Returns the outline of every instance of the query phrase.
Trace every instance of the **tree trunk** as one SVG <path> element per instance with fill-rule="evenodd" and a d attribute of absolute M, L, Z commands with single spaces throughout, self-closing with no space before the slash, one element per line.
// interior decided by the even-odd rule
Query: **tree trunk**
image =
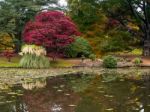
<path fill-rule="evenodd" d="M 17 53 L 21 51 L 22 42 L 21 33 L 17 33 L 15 36 L 15 38 L 16 38 L 14 42 L 15 48 L 15 53 Z"/>
<path fill-rule="evenodd" d="M 13 48 L 15 52 L 16 53 L 20 52 L 21 49 L 22 41 L 20 37 L 21 37 L 21 34 L 19 33 L 15 34 L 15 35 L 11 33 L 8 33 L 12 39 L 14 47 Z"/>
<path fill-rule="evenodd" d="M 21 50 L 21 43 L 15 43 L 15 53 L 19 53 Z"/>
<path fill-rule="evenodd" d="M 150 56 L 150 24 L 148 23 L 144 25 L 145 29 L 144 27 L 145 31 L 143 32 L 145 36 L 144 37 L 143 53 L 143 56 Z"/>
<path fill-rule="evenodd" d="M 144 41 L 143 54 L 145 56 L 150 56 L 150 40 L 146 40 Z"/>

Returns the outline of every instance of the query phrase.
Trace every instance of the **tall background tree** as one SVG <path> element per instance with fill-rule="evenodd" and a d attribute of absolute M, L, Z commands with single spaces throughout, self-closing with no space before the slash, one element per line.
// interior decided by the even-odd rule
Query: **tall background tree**
<path fill-rule="evenodd" d="M 150 56 L 150 2 L 147 0 L 112 0 L 106 0 L 102 1 L 102 6 L 104 11 L 106 11 L 108 15 L 116 20 L 118 20 L 122 26 L 123 25 L 130 33 L 134 34 L 135 37 L 140 36 L 142 44 L 143 50 L 143 55 L 148 56 Z M 135 32 L 135 29 L 134 31 L 135 25 L 139 32 Z M 133 26 L 134 24 L 134 29 L 132 26 L 131 28 L 131 23 Z"/>
<path fill-rule="evenodd" d="M 81 31 L 83 32 L 87 30 L 90 26 L 98 21 L 100 17 L 100 13 L 101 13 L 99 9 L 98 10 L 99 4 L 98 5 L 97 0 L 68 0 L 68 5 L 69 13 L 73 20 L 78 24 Z"/>
<path fill-rule="evenodd" d="M 20 50 L 22 42 L 21 35 L 22 35 L 22 31 L 24 27 L 25 23 L 34 17 L 36 13 L 42 10 L 52 9 L 50 10 L 52 10 L 57 8 L 58 10 L 57 3 L 59 1 L 55 0 L 2 0 L 4 1 L 0 1 L 0 33 L 5 33 L 9 34 L 9 35 L 12 39 L 15 46 L 16 53 L 17 52 Z M 2 43 L 1 41 L 0 43 Z"/>
<path fill-rule="evenodd" d="M 69 14 L 75 22 L 76 22 L 80 29 L 83 34 L 84 37 L 89 40 L 90 44 L 92 45 L 94 50 L 97 55 L 101 54 L 105 52 L 116 51 L 121 51 L 130 49 L 131 44 L 135 44 L 135 40 L 131 38 L 132 36 L 126 28 L 117 20 L 109 15 L 108 10 L 108 9 L 113 10 L 115 10 L 116 4 L 115 7 L 112 7 L 112 4 L 114 4 L 118 3 L 117 0 L 114 2 L 110 0 L 110 1 L 104 0 L 106 1 L 94 0 L 68 0 L 68 10 Z"/>
<path fill-rule="evenodd" d="M 93 38 L 92 42 L 94 40 L 99 40 L 99 42 L 99 43 L 103 46 L 99 46 L 100 49 L 101 48 L 105 51 L 115 51 L 124 50 L 135 46 L 138 47 L 143 47 L 143 53 L 144 55 L 148 55 L 150 56 L 150 8 L 150 1 L 148 0 L 96 0 L 82 0 L 78 1 L 74 0 L 68 0 L 68 2 L 69 12 L 71 16 L 79 26 L 82 32 L 83 32 L 88 35 L 84 36 L 87 37 L 93 37 Z M 125 48 L 122 46 L 124 42 L 122 41 L 124 40 L 131 44 L 128 44 L 124 45 Z M 125 36 L 132 38 L 130 37 L 134 37 L 132 39 L 126 38 L 123 37 L 127 37 Z M 104 38 L 104 43 L 100 43 L 101 40 L 102 42 Z M 120 40 L 121 44 L 119 46 L 119 42 Z M 98 43 L 97 41 L 96 45 L 98 46 Z M 119 36 L 120 39 L 116 38 Z M 124 48 L 122 49 L 117 49 L 119 48 Z M 94 38 L 95 37 L 100 37 L 98 38 Z M 106 24 L 101 24 L 104 23 Z M 99 29 L 101 28 L 102 30 Z M 117 48 L 114 47 L 116 46 Z"/>

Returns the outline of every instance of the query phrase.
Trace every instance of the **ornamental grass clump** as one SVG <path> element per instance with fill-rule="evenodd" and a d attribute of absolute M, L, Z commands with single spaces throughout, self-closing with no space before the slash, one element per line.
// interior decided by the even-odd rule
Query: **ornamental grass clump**
<path fill-rule="evenodd" d="M 24 68 L 48 68 L 50 65 L 49 59 L 46 57 L 46 52 L 45 48 L 41 47 L 42 46 L 32 45 L 24 45 L 22 48 L 20 55 L 21 55 L 23 56 L 20 62 L 20 66 Z"/>

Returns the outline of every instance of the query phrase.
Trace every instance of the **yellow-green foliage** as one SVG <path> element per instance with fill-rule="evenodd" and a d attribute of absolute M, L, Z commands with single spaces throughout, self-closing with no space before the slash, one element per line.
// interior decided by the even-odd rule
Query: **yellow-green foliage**
<path fill-rule="evenodd" d="M 122 55 L 126 54 L 124 55 L 138 55 L 136 56 L 142 55 L 143 51 L 142 49 L 135 49 L 131 50 L 127 50 L 116 52 L 108 52 L 112 54 Z"/>
<path fill-rule="evenodd" d="M 135 58 L 133 61 L 133 63 L 137 66 L 141 64 L 142 63 L 142 59 L 140 58 Z"/>
<path fill-rule="evenodd" d="M 14 38 L 9 35 L 10 34 L 4 33 L 0 33 L 0 51 L 3 50 L 12 50 L 13 46 L 14 48 L 13 39 L 11 38 Z"/>
<path fill-rule="evenodd" d="M 142 55 L 142 49 L 134 49 L 134 51 L 133 49 L 131 53 L 134 55 Z"/>

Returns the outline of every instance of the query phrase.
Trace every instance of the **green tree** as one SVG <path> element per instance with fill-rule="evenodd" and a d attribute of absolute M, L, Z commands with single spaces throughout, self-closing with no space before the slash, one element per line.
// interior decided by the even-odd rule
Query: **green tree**
<path fill-rule="evenodd" d="M 70 14 L 72 17 L 78 24 L 81 30 L 82 30 L 85 32 L 89 31 L 89 29 L 92 33 L 94 29 L 93 26 L 91 30 L 91 26 L 98 23 L 99 19 L 101 16 L 99 15 L 105 15 L 107 18 L 112 20 L 113 19 L 118 21 L 120 26 L 122 26 L 117 30 L 126 31 L 130 33 L 131 33 L 132 37 L 139 37 L 137 38 L 132 40 L 134 43 L 134 40 L 139 41 L 141 42 L 141 46 L 144 48 L 143 50 L 144 55 L 149 55 L 150 57 L 150 1 L 148 0 L 77 0 L 68 0 Z M 102 33 L 97 32 L 98 36 L 105 37 L 105 34 L 107 34 L 108 31 L 109 33 L 109 29 L 105 29 L 107 30 L 103 32 L 105 33 Z M 110 23 L 109 26 L 111 26 Z"/>
<path fill-rule="evenodd" d="M 108 52 L 112 50 L 115 51 L 119 51 L 128 49 L 128 46 L 132 45 L 130 41 L 132 40 L 127 37 L 131 36 L 130 37 L 133 35 L 128 34 L 128 24 L 121 23 L 117 16 L 116 15 L 112 16 L 112 14 L 110 14 L 110 10 L 112 13 L 116 12 L 118 6 L 119 7 L 123 7 L 125 8 L 120 11 L 118 9 L 118 14 L 121 15 L 121 13 L 127 13 L 123 16 L 129 15 L 132 13 L 129 11 L 126 12 L 126 7 L 123 1 L 121 5 L 117 2 L 119 2 L 119 0 L 109 0 L 111 1 L 106 0 L 102 1 L 96 0 L 68 0 L 69 7 L 68 5 L 70 15 L 73 19 L 78 25 L 80 29 L 83 33 L 83 36 L 87 39 L 88 39 L 93 48 L 93 49 L 97 55 L 100 54 L 102 54 L 104 52 Z M 118 24 L 114 24 L 117 20 Z M 107 46 L 111 46 L 109 47 L 106 49 Z M 113 4 L 116 4 L 114 7 Z M 117 17 L 117 19 L 115 18 L 114 17 Z M 134 41 L 131 42 L 134 43 Z"/>
<path fill-rule="evenodd" d="M 112 0 L 104 0 L 106 1 L 102 1 L 103 10 L 107 12 L 108 15 L 116 19 L 117 20 L 130 31 L 130 32 L 136 34 L 128 27 L 128 23 L 132 23 L 136 24 L 139 28 L 140 29 L 140 33 L 138 33 L 138 35 L 140 34 L 143 45 L 144 55 L 148 55 L 150 56 L 150 23 L 150 1 L 146 0 Z"/>
<path fill-rule="evenodd" d="M 88 41 L 82 37 L 76 37 L 75 40 L 75 42 L 74 42 L 68 46 L 67 46 L 65 50 L 65 54 L 68 58 L 69 57 L 73 58 L 80 57 L 83 55 L 86 57 L 87 57 L 92 53 L 92 49 Z"/>
<path fill-rule="evenodd" d="M 4 1 L 0 1 L 0 33 L 3 32 L 8 33 L 12 38 L 15 45 L 15 50 L 18 51 L 20 50 L 22 42 L 21 38 L 22 34 L 23 26 L 24 28 L 25 23 L 34 17 L 36 13 L 40 11 L 49 9 L 51 10 L 57 8 L 57 1 L 58 0 L 2 0 Z M 56 6 L 56 7 L 53 7 L 54 3 Z"/>
<path fill-rule="evenodd" d="M 98 21 L 100 17 L 100 10 L 97 10 L 97 7 L 100 5 L 96 2 L 99 0 L 68 0 L 68 3 L 69 13 L 73 20 L 77 23 L 79 27 L 82 32 L 86 32 L 86 31 L 90 26 Z"/>

